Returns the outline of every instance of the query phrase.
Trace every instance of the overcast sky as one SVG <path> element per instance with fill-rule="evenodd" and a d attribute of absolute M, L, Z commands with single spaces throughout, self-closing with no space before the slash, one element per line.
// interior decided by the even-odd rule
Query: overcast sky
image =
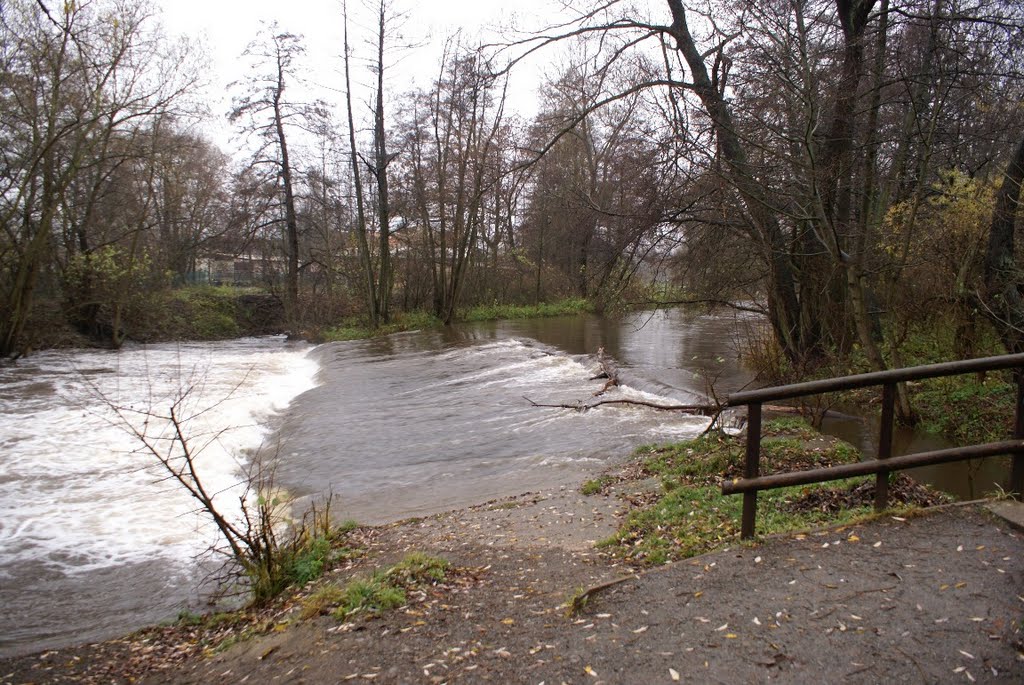
<path fill-rule="evenodd" d="M 343 26 L 340 0 L 156 0 L 162 9 L 162 20 L 168 35 L 184 34 L 202 41 L 211 57 L 210 88 L 205 98 L 212 114 L 221 120 L 230 106 L 229 84 L 243 76 L 240 56 L 264 22 L 277 21 L 282 30 L 302 35 L 312 70 L 307 76 L 316 83 L 338 91 L 343 87 L 340 58 Z M 396 96 L 413 86 L 428 87 L 436 73 L 441 44 L 445 38 L 461 28 L 471 37 L 480 34 L 492 27 L 505 26 L 514 21 L 522 25 L 536 26 L 552 15 L 552 8 L 559 4 L 550 0 L 518 0 L 514 2 L 496 2 L 485 0 L 392 0 L 395 10 L 406 10 L 408 16 L 403 33 L 406 42 L 420 44 L 416 48 L 394 56 L 401 61 L 390 66 L 388 86 L 391 96 Z M 372 17 L 362 0 L 349 0 L 350 43 L 357 56 L 371 57 L 365 41 L 372 38 Z M 514 76 L 513 95 L 527 111 L 532 108 L 538 76 L 535 65 L 531 74 Z M 220 145 L 227 144 L 228 130 L 224 122 L 205 127 Z M 371 77 L 363 64 L 353 64 L 353 78 L 367 83 Z M 321 97 L 331 98 L 329 91 L 316 94 Z"/>

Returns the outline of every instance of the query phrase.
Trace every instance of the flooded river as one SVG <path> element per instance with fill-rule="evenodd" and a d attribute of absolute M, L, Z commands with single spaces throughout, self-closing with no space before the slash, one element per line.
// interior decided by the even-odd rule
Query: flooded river
<path fill-rule="evenodd" d="M 593 317 L 570 317 L 481 324 L 317 346 L 267 338 L 198 345 L 157 345 L 113 351 L 46 352 L 0 369 L 0 602 L 6 625 L 0 636 L 0 656 L 100 639 L 173 617 L 198 601 L 196 560 L 215 538 L 186 496 L 164 479 L 112 408 L 136 424 L 149 411 L 164 413 L 182 388 L 193 389 L 182 406 L 197 416 L 188 428 L 202 449 L 202 471 L 228 510 L 237 499 L 240 478 L 255 449 L 279 456 L 278 484 L 299 495 L 335 494 L 335 515 L 371 524 L 431 513 L 539 488 L 575 484 L 644 443 L 685 439 L 702 432 L 708 421 L 635 406 L 604 407 L 587 413 L 532 405 L 586 401 L 600 386 L 594 354 L 601 346 L 618 362 L 622 384 L 610 396 L 661 402 L 704 403 L 711 386 L 721 397 L 748 384 L 752 377 L 739 361 L 738 344 L 759 323 L 748 315 L 697 314 L 676 310 L 630 315 L 614 321 Z M 850 420 L 832 428 L 863 444 L 872 429 Z"/>

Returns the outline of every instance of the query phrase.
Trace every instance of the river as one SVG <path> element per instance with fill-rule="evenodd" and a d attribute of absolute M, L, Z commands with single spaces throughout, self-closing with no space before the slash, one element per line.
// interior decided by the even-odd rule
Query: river
<path fill-rule="evenodd" d="M 183 609 L 198 606 L 201 575 L 196 561 L 215 539 L 191 501 L 161 475 L 110 409 L 164 412 L 181 388 L 193 388 L 184 406 L 198 416 L 188 427 L 202 451 L 202 472 L 228 510 L 238 498 L 241 475 L 255 450 L 278 456 L 277 484 L 302 497 L 334 493 L 334 515 L 369 524 L 446 510 L 535 489 L 574 485 L 642 444 L 691 438 L 706 427 L 708 419 L 664 413 L 638 406 L 605 407 L 586 412 L 538 407 L 530 403 L 569 403 L 589 399 L 602 382 L 594 379 L 596 350 L 601 346 L 618 361 L 623 387 L 610 390 L 610 396 L 685 403 L 704 402 L 711 387 L 721 396 L 751 383 L 751 373 L 740 364 L 739 344 L 759 323 L 752 316 L 672 310 L 628 315 L 616 320 L 585 316 L 477 324 L 313 347 L 276 337 L 207 344 L 172 344 L 129 347 L 117 352 L 83 351 L 41 353 L 0 370 L 0 605 L 5 608 L 0 656 L 109 637 L 174 617 Z M 872 430 L 856 420 L 832 426 L 854 442 L 865 443 Z"/>

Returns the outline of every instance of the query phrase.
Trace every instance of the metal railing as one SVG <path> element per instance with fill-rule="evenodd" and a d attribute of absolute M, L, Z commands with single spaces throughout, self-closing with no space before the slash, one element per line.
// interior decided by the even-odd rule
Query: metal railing
<path fill-rule="evenodd" d="M 726 481 L 722 488 L 723 495 L 744 494 L 741 538 L 748 539 L 754 536 L 758 491 L 827 481 L 876 473 L 875 508 L 879 512 L 887 507 L 889 478 L 891 472 L 915 467 L 1012 454 L 1010 492 L 1019 495 L 1024 492 L 1024 371 L 1024 353 L 953 362 L 949 362 L 869 373 L 734 393 L 729 396 L 727 406 L 748 406 L 747 436 L 743 478 Z M 1014 434 L 1011 440 L 891 457 L 896 387 L 901 382 L 1005 369 L 1017 369 Z M 768 475 L 760 475 L 760 457 L 762 405 L 767 402 L 880 385 L 883 389 L 877 458 L 857 463 Z"/>

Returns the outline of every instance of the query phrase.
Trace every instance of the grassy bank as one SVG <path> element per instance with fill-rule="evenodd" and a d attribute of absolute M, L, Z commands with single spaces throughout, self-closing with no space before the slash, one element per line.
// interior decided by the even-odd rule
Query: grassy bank
<path fill-rule="evenodd" d="M 459 320 L 469 322 L 537 318 L 573 315 L 587 313 L 593 311 L 593 304 L 583 298 L 570 298 L 564 300 L 548 303 L 542 303 L 535 305 L 523 305 L 501 304 L 482 305 L 460 311 Z"/>
<path fill-rule="evenodd" d="M 971 374 L 931 379 L 905 384 L 919 429 L 942 436 L 958 446 L 1006 439 L 1012 435 L 1015 394 L 1011 371 Z M 992 329 L 980 321 L 967 339 L 950 316 L 938 315 L 929 321 L 910 326 L 899 334 L 898 356 L 887 355 L 892 368 L 922 365 L 1006 354 L 1005 349 Z M 861 350 L 856 347 L 845 355 L 835 354 L 820 363 L 813 373 L 800 373 L 784 360 L 769 340 L 751 339 L 745 358 L 765 385 L 777 385 L 868 372 L 872 370 Z M 861 413 L 879 412 L 881 387 L 872 387 L 799 400 L 810 416 L 834 406 L 857 407 Z"/>
<path fill-rule="evenodd" d="M 390 323 L 373 329 L 364 317 L 350 317 L 320 333 L 316 338 L 323 342 L 365 339 L 407 331 L 440 328 L 443 324 L 437 317 L 425 312 L 400 312 L 394 316 L 394 320 Z M 531 305 L 491 304 L 460 310 L 457 320 L 461 322 L 477 322 L 503 320 L 537 318 L 582 314 L 592 310 L 591 304 L 585 300 L 576 298 L 556 302 Z"/>
<path fill-rule="evenodd" d="M 441 326 L 441 322 L 431 314 L 423 312 L 409 312 L 396 314 L 392 322 L 374 329 L 363 317 L 348 317 L 335 326 L 329 327 L 315 337 L 317 342 L 329 342 L 359 340 L 388 335 L 401 332 L 437 328 Z"/>
<path fill-rule="evenodd" d="M 721 480 L 741 477 L 744 448 L 744 439 L 715 433 L 682 443 L 637 448 L 628 478 L 606 476 L 583 484 L 584 494 L 610 490 L 623 481 L 647 480 L 653 489 L 627 517 L 616 534 L 598 546 L 629 563 L 644 566 L 690 557 L 738 542 L 743 498 L 721 495 Z M 758 497 L 757 532 L 764 535 L 795 531 L 825 524 L 840 525 L 872 516 L 874 478 L 862 477 L 837 482 L 764 491 Z M 766 423 L 761 457 L 762 473 L 810 469 L 859 461 L 860 453 L 847 443 L 821 435 L 803 421 L 787 418 Z M 895 504 L 929 504 L 944 500 L 943 496 L 900 478 L 892 486 Z"/>

